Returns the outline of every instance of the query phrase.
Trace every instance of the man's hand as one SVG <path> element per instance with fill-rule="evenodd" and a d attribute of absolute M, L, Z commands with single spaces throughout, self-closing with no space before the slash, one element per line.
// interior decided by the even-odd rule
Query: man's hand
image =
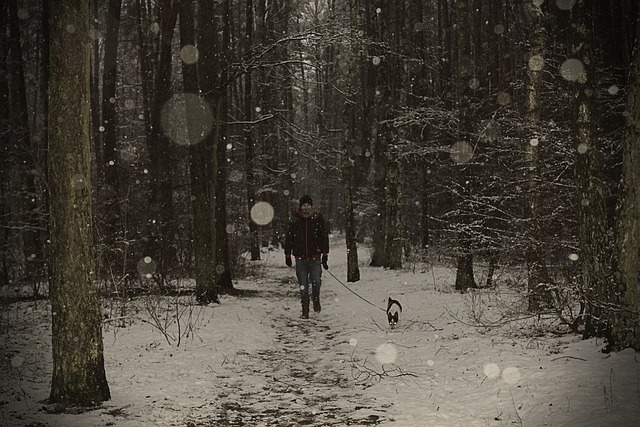
<path fill-rule="evenodd" d="M 322 265 L 325 270 L 328 270 L 328 257 L 327 255 L 323 255 L 322 258 Z"/>
<path fill-rule="evenodd" d="M 292 261 L 291 257 L 285 257 L 285 262 L 288 267 L 292 267 Z"/>

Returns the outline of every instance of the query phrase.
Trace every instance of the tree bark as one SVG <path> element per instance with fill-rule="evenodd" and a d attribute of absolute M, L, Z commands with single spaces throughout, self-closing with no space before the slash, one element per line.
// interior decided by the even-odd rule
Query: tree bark
<path fill-rule="evenodd" d="M 202 141 L 204 155 L 201 167 L 205 168 L 200 173 L 201 185 L 206 192 L 206 199 L 202 201 L 204 209 L 198 219 L 194 218 L 194 224 L 196 220 L 205 234 L 210 258 L 206 261 L 210 276 L 206 282 L 198 285 L 196 291 L 200 303 L 218 302 L 218 284 L 224 268 L 223 260 L 219 258 L 220 244 L 217 238 L 216 226 L 219 214 L 219 202 L 217 198 L 217 183 L 219 170 L 220 130 L 222 96 L 217 85 L 217 74 L 219 70 L 219 63 L 217 59 L 219 45 L 216 36 L 218 30 L 214 10 L 214 4 L 205 0 L 199 0 L 198 7 L 198 51 L 200 56 L 198 80 L 199 88 L 203 98 L 213 111 L 213 127 L 211 131 Z"/>
<path fill-rule="evenodd" d="M 0 102 L 0 256 L 0 286 L 5 286 L 16 281 L 20 277 L 14 277 L 13 268 L 17 265 L 12 259 L 12 237 L 16 232 L 11 225 L 12 206 L 8 199 L 11 191 L 16 187 L 9 172 L 14 162 L 12 146 L 10 139 L 10 110 L 8 102 Z M 8 11 L 6 7 L 0 7 L 0 57 L 7 57 L 9 44 L 7 34 Z M 0 61 L 0 99 L 9 100 L 9 86 L 7 65 L 6 61 Z"/>
<path fill-rule="evenodd" d="M 158 53 L 157 62 L 158 66 L 153 87 L 153 95 L 151 107 L 151 139 L 146 141 L 150 159 L 151 192 L 150 209 L 152 217 L 152 238 L 148 250 L 156 262 L 158 275 L 161 280 L 167 274 L 170 267 L 175 260 L 176 243 L 175 238 L 175 216 L 173 198 L 173 172 L 172 163 L 175 149 L 163 121 L 163 109 L 171 97 L 172 93 L 173 39 L 179 8 L 178 2 L 170 0 L 160 0 L 158 22 L 159 26 Z"/>
<path fill-rule="evenodd" d="M 244 129 L 245 155 L 245 173 L 247 200 L 247 212 L 250 212 L 256 202 L 256 196 L 255 169 L 256 165 L 255 152 L 255 140 L 251 123 L 253 115 L 254 106 L 252 80 L 252 73 L 249 68 L 245 73 L 244 78 L 244 118 L 247 123 Z M 250 260 L 254 261 L 261 260 L 258 230 L 257 224 L 248 215 Z M 253 31 L 254 21 L 253 0 L 246 0 L 245 21 L 246 29 L 245 48 L 245 52 L 249 52 L 253 44 Z"/>
<path fill-rule="evenodd" d="M 604 184 L 601 179 L 602 175 L 602 167 L 598 158 L 600 149 L 596 129 L 597 117 L 594 95 L 597 91 L 593 69 L 594 59 L 593 55 L 591 26 L 592 13 L 585 0 L 578 0 L 573 10 L 571 26 L 573 30 L 571 51 L 572 57 L 580 61 L 584 68 L 583 72 L 575 76 L 573 100 L 577 159 L 576 170 L 578 201 L 580 264 L 582 271 L 582 286 L 586 305 L 585 310 L 585 326 L 584 337 L 610 337 L 611 325 L 608 324 L 605 306 L 610 302 L 612 290 L 609 285 L 613 279 L 611 268 L 611 248 L 608 239 L 607 222 L 604 191 Z"/>
<path fill-rule="evenodd" d="M 10 126 L 9 139 L 12 162 L 8 166 L 9 189 L 8 194 L 8 200 L 9 216 L 11 224 L 8 232 L 10 243 L 10 258 L 13 264 L 14 281 L 29 281 L 35 279 L 31 277 L 35 269 L 27 262 L 27 256 L 34 254 L 42 255 L 41 245 L 37 244 L 37 222 L 32 218 L 38 218 L 37 207 L 34 203 L 35 197 L 35 188 L 34 176 L 31 172 L 37 166 L 33 160 L 37 157 L 36 150 L 31 146 L 25 82 L 25 74 L 18 11 L 16 2 L 11 2 L 7 5 L 9 34 L 8 44 L 9 48 L 6 55 L 8 83 L 8 100 L 9 108 L 8 112 Z"/>
<path fill-rule="evenodd" d="M 540 6 L 532 0 L 527 0 L 524 5 L 524 11 L 527 18 L 529 27 L 530 59 L 527 65 L 526 98 L 525 105 L 526 117 L 532 133 L 529 141 L 524 141 L 525 151 L 525 160 L 528 176 L 527 210 L 528 214 L 530 242 L 527 249 L 528 285 L 528 310 L 534 312 L 551 305 L 551 295 L 549 291 L 550 278 L 546 266 L 543 239 L 544 234 L 541 225 L 541 198 L 539 185 L 541 181 L 540 160 L 540 146 L 537 137 L 536 129 L 540 124 L 540 105 L 541 101 L 544 66 L 544 60 L 546 56 L 546 32 L 544 24 L 544 16 Z"/>
<path fill-rule="evenodd" d="M 613 327 L 612 340 L 612 348 L 618 350 L 629 346 L 640 352 L 640 167 L 640 99 L 640 8 L 638 8 L 636 19 L 636 31 L 635 46 L 628 85 L 627 97 L 627 110 L 623 151 L 622 178 L 622 190 L 617 222 L 617 230 L 618 288 L 616 293 L 619 297 L 620 310 L 615 310 L 609 313 Z"/>
<path fill-rule="evenodd" d="M 197 114 L 189 113 L 190 108 L 187 104 L 187 130 L 189 137 L 190 185 L 192 205 L 193 225 L 194 273 L 196 284 L 196 291 L 199 301 L 205 303 L 218 300 L 215 291 L 215 258 L 211 244 L 211 232 L 209 198 L 206 159 L 207 154 L 205 145 L 202 141 L 201 124 L 197 120 L 197 116 L 201 116 L 201 112 Z M 179 14 L 180 22 L 180 43 L 182 48 L 196 45 L 196 37 L 194 12 L 195 0 L 183 0 Z M 190 99 L 200 99 L 198 84 L 197 62 L 183 61 L 182 65 L 184 90 L 187 95 L 186 102 L 191 103 Z M 191 108 L 205 108 L 205 104 L 191 105 Z"/>
<path fill-rule="evenodd" d="M 361 47 L 360 43 L 357 43 L 358 0 L 350 0 L 348 8 L 349 12 L 350 41 L 353 45 L 352 49 L 346 53 L 348 66 L 347 73 L 347 85 L 345 101 L 343 108 L 343 134 L 341 158 L 341 169 L 343 181 L 345 215 L 345 234 L 347 253 L 347 282 L 356 282 L 360 280 L 360 273 L 358 263 L 358 254 L 356 238 L 356 229 L 354 216 L 353 193 L 353 181 L 352 177 L 354 160 L 352 156 L 354 152 L 356 127 L 355 106 L 355 99 L 361 97 L 355 89 L 357 85 L 356 62 L 358 53 Z"/>
<path fill-rule="evenodd" d="M 51 71 L 49 90 L 49 122 L 55 124 L 49 131 L 49 171 L 51 244 L 50 249 L 50 291 L 52 319 L 53 374 L 49 401 L 72 405 L 94 405 L 111 398 L 104 369 L 101 313 L 95 280 L 91 195 L 89 124 L 90 119 L 89 80 L 90 75 L 89 16 L 88 3 L 84 0 L 58 0 L 52 2 L 50 59 Z"/>
<path fill-rule="evenodd" d="M 469 83 L 472 75 L 471 38 L 470 32 L 471 20 L 468 1 L 458 1 L 457 6 L 457 52 L 458 58 L 457 75 L 458 131 L 458 143 L 463 151 L 470 150 L 470 137 L 472 129 L 471 124 L 470 88 Z M 456 290 L 463 292 L 468 288 L 477 288 L 473 272 L 473 255 L 469 233 L 466 229 L 469 219 L 464 215 L 460 215 L 461 223 L 458 239 L 459 251 L 455 285 Z M 470 197 L 472 178 L 469 165 L 463 159 L 468 153 L 460 153 L 462 161 L 458 162 L 458 190 L 460 194 L 458 198 L 458 209 L 462 210 L 463 197 Z"/>
<path fill-rule="evenodd" d="M 215 176 L 215 200 L 216 208 L 215 235 L 217 252 L 216 257 L 218 261 L 217 272 L 217 286 L 220 292 L 231 293 L 235 292 L 232 281 L 228 241 L 227 222 L 226 184 L 227 172 L 226 150 L 224 146 L 227 132 L 228 91 L 226 69 L 227 69 L 230 41 L 230 5 L 229 0 L 222 0 L 222 40 L 220 48 L 220 74 L 218 88 L 220 99 L 217 125 L 215 129 L 219 129 L 217 143 L 217 172 Z"/>
<path fill-rule="evenodd" d="M 106 15 L 106 33 L 104 49 L 103 83 L 101 109 L 102 113 L 101 125 L 103 130 L 102 135 L 104 157 L 103 160 L 104 164 L 101 168 L 105 172 L 104 177 L 106 190 L 103 194 L 105 202 L 105 219 L 102 232 L 109 245 L 113 244 L 118 227 L 118 222 L 120 205 L 117 199 L 120 193 L 119 174 L 120 167 L 117 157 L 117 126 L 116 103 L 116 89 L 117 85 L 119 32 L 122 0 L 109 0 Z"/>

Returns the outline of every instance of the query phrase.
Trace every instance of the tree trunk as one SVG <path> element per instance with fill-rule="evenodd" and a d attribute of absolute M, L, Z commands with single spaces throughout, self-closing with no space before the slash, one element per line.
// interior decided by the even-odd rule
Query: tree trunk
<path fill-rule="evenodd" d="M 584 337 L 609 337 L 611 325 L 607 322 L 606 310 L 602 308 L 610 302 L 612 290 L 609 285 L 613 279 L 611 270 L 610 247 L 607 234 L 607 224 L 602 168 L 598 159 L 600 149 L 595 127 L 597 122 L 594 95 L 597 91 L 595 77 L 592 69 L 594 62 L 592 47 L 591 21 L 592 17 L 591 11 L 584 0 L 578 0 L 572 12 L 573 39 L 571 52 L 573 57 L 580 61 L 584 67 L 584 71 L 578 75 L 565 75 L 574 81 L 574 111 L 576 148 L 577 154 L 576 170 L 578 201 L 580 263 L 582 271 L 583 289 L 585 300 L 585 326 Z"/>
<path fill-rule="evenodd" d="M 141 0 L 136 0 L 137 18 L 136 24 L 139 48 L 139 53 L 140 75 L 142 94 L 142 105 L 144 124 L 145 141 L 151 141 L 153 137 L 152 130 L 151 105 L 152 99 L 154 76 L 154 71 L 152 65 L 152 52 L 148 38 L 148 30 L 151 25 L 145 3 Z"/>
<path fill-rule="evenodd" d="M 90 74 L 89 17 L 88 3 L 84 0 L 59 0 L 52 2 L 50 59 L 51 71 L 49 90 L 49 121 L 56 124 L 49 131 L 49 155 L 50 223 L 51 230 L 50 263 L 51 267 L 50 290 L 52 321 L 53 374 L 49 401 L 72 405 L 94 405 L 111 398 L 104 367 L 101 312 L 95 281 L 91 194 L 89 127 L 90 116 L 89 83 Z"/>
<path fill-rule="evenodd" d="M 384 266 L 391 269 L 402 269 L 404 241 L 403 218 L 403 201 L 402 197 L 403 177 L 403 167 L 400 160 L 389 161 L 386 178 L 386 186 L 387 194 L 385 199 L 386 203 L 386 216 L 385 253 L 386 257 Z"/>
<path fill-rule="evenodd" d="M 103 83 L 101 107 L 102 111 L 101 127 L 105 130 L 101 133 L 103 142 L 104 164 L 101 168 L 104 172 L 105 188 L 103 195 L 105 202 L 105 219 L 102 232 L 109 245 L 113 244 L 118 227 L 120 205 L 117 199 L 120 193 L 119 174 L 120 165 L 117 158 L 117 131 L 116 98 L 117 75 L 118 67 L 117 63 L 118 55 L 120 17 L 122 0 L 109 0 L 106 16 L 106 34 L 104 48 Z"/>
<path fill-rule="evenodd" d="M 391 143 L 387 149 L 388 157 L 386 180 L 386 220 L 385 247 L 386 262 L 384 266 L 393 269 L 402 269 L 403 253 L 405 240 L 404 236 L 403 217 L 404 206 L 403 199 L 404 172 L 403 161 L 400 157 L 395 142 L 406 140 L 408 135 L 407 126 L 395 127 L 386 123 L 385 127 L 388 137 L 387 141 Z M 387 63 L 384 70 L 388 72 L 386 82 L 389 87 L 388 112 L 389 118 L 408 107 L 407 91 L 408 83 L 406 66 L 401 56 L 407 52 L 403 52 L 405 40 L 411 40 L 405 32 L 406 0 L 392 8 L 392 15 L 388 27 L 390 32 L 387 37 L 392 50 L 388 56 Z M 411 26 L 409 32 L 414 32 Z"/>
<path fill-rule="evenodd" d="M 625 138 L 623 147 L 622 182 L 622 192 L 617 222 L 618 293 L 619 297 L 620 311 L 612 311 L 610 317 L 613 327 L 612 348 L 618 350 L 629 346 L 640 352 L 640 167 L 640 95 L 640 7 L 636 19 L 636 35 L 632 66 L 629 74 L 626 124 L 625 129 Z"/>
<path fill-rule="evenodd" d="M 539 185 L 541 181 L 540 162 L 540 147 L 536 132 L 537 128 L 540 124 L 540 106 L 542 91 L 544 60 L 546 56 L 546 35 L 544 23 L 544 16 L 540 6 L 532 0 L 527 0 L 524 5 L 524 10 L 529 23 L 530 58 L 527 67 L 526 99 L 525 106 L 528 123 L 533 133 L 528 141 L 525 141 L 525 160 L 528 176 L 527 210 L 528 214 L 530 243 L 527 251 L 528 283 L 528 310 L 534 312 L 549 306 L 552 301 L 549 289 L 550 278 L 546 266 L 543 239 L 544 234 L 541 225 L 541 198 Z"/>
<path fill-rule="evenodd" d="M 204 95 L 204 99 L 213 111 L 213 129 L 203 140 L 203 169 L 199 174 L 200 184 L 206 192 L 206 211 L 202 211 L 197 220 L 207 239 L 206 245 L 210 255 L 206 261 L 210 276 L 205 283 L 201 283 L 196 290 L 198 299 L 201 303 L 218 302 L 218 288 L 219 279 L 224 267 L 223 260 L 219 258 L 220 243 L 217 239 L 216 225 L 218 220 L 219 210 L 219 200 L 217 200 L 217 184 L 219 169 L 220 132 L 221 112 L 221 99 L 220 88 L 216 86 L 219 63 L 216 58 L 218 52 L 217 31 L 214 4 L 205 0 L 199 0 L 198 7 L 198 51 L 200 55 L 198 81 L 200 92 Z"/>
<path fill-rule="evenodd" d="M 9 136 L 13 160 L 9 167 L 9 206 L 11 223 L 9 232 L 11 244 L 11 252 L 10 256 L 14 265 L 13 270 L 16 275 L 14 279 L 18 282 L 23 281 L 30 282 L 36 279 L 32 276 L 36 269 L 32 266 L 27 257 L 37 253 L 42 260 L 41 244 L 37 243 L 38 207 L 34 201 L 36 197 L 34 174 L 30 172 L 37 167 L 33 160 L 37 157 L 36 149 L 31 147 L 25 80 L 25 63 L 23 59 L 18 11 L 16 2 L 9 2 L 8 6 L 9 40 L 9 48 L 5 57 L 9 81 L 8 90 L 9 117 L 11 129 Z"/>
<path fill-rule="evenodd" d="M 10 110 L 8 102 L 0 102 L 0 261 L 0 286 L 5 286 L 16 281 L 20 278 L 13 276 L 12 269 L 16 264 L 12 258 L 12 247 L 11 243 L 12 235 L 16 233 L 12 226 L 10 221 L 12 206 L 9 202 L 9 195 L 16 187 L 9 172 L 14 163 L 12 145 L 10 141 Z M 0 7 L 0 57 L 5 58 L 8 54 L 8 45 L 7 28 L 8 16 L 6 7 Z M 9 100 L 9 86 L 7 65 L 6 61 L 0 61 L 0 99 Z"/>
<path fill-rule="evenodd" d="M 458 117 L 459 123 L 457 148 L 459 156 L 456 161 L 458 170 L 458 186 L 460 194 L 458 198 L 458 209 L 463 210 L 463 197 L 470 197 L 472 177 L 470 171 L 470 166 L 466 165 L 468 153 L 471 149 L 470 140 L 471 131 L 470 90 L 469 82 L 472 76 L 471 38 L 470 33 L 471 16 L 468 1 L 458 1 L 457 6 L 457 32 L 458 42 L 457 89 Z M 471 247 L 471 239 L 466 229 L 469 219 L 464 215 L 460 215 L 461 221 L 458 242 L 460 254 L 458 258 L 458 266 L 456 274 L 455 289 L 463 293 L 468 288 L 477 288 L 473 272 L 473 253 Z"/>
<path fill-rule="evenodd" d="M 175 259 L 175 217 L 173 201 L 173 173 L 172 162 L 174 149 L 163 120 L 163 109 L 171 97 L 172 91 L 172 49 L 173 37 L 179 9 L 178 3 L 170 0 L 161 0 L 159 9 L 159 49 L 157 61 L 158 66 L 153 87 L 153 100 L 151 106 L 151 139 L 147 140 L 147 148 L 149 152 L 151 184 L 150 211 L 152 220 L 151 239 L 149 252 L 156 262 L 158 275 L 162 281 Z"/>
<path fill-rule="evenodd" d="M 255 140 L 251 123 L 253 115 L 254 106 L 252 86 L 252 74 L 250 69 L 245 72 L 244 79 L 244 116 L 246 123 L 244 130 L 245 154 L 245 172 L 248 212 L 250 212 L 256 202 L 256 194 L 255 172 L 256 162 L 254 148 Z M 255 261 L 260 260 L 260 248 L 257 224 L 248 216 L 250 260 Z M 253 42 L 253 29 L 254 23 L 253 0 L 246 0 L 245 22 L 246 26 L 245 52 L 247 52 L 252 48 Z"/>
<path fill-rule="evenodd" d="M 206 303 L 217 300 L 215 289 L 215 259 L 211 242 L 211 232 L 209 199 L 205 145 L 202 141 L 202 124 L 196 119 L 204 113 L 190 113 L 190 108 L 199 109 L 207 108 L 205 104 L 196 103 L 195 100 L 201 98 L 198 94 L 198 78 L 196 62 L 182 61 L 183 81 L 184 90 L 187 95 L 186 101 L 187 112 L 186 116 L 189 139 L 190 180 L 193 222 L 194 273 L 196 284 L 196 291 L 200 302 Z M 180 44 L 183 49 L 189 46 L 195 46 L 195 25 L 194 12 L 195 0 L 186 0 L 182 2 L 179 16 L 180 20 Z"/>
<path fill-rule="evenodd" d="M 350 20 L 350 41 L 354 44 L 352 49 L 346 53 L 348 62 L 347 77 L 347 87 L 345 101 L 343 108 L 343 134 L 341 158 L 341 169 L 343 181 L 345 212 L 345 233 L 347 253 L 347 282 L 356 282 L 360 280 L 360 273 L 358 263 L 358 255 L 356 237 L 356 229 L 354 216 L 353 195 L 353 181 L 352 177 L 354 160 L 352 157 L 354 153 L 356 127 L 355 106 L 355 99 L 360 97 L 355 89 L 357 85 L 356 62 L 358 53 L 361 47 L 356 41 L 358 9 L 357 0 L 350 0 L 348 5 Z"/>
<path fill-rule="evenodd" d="M 215 202 L 217 211 L 215 217 L 216 221 L 214 225 L 216 242 L 215 246 L 217 250 L 216 257 L 218 261 L 217 272 L 217 286 L 219 290 L 228 293 L 234 293 L 231 274 L 227 227 L 226 179 L 227 173 L 226 151 L 224 147 L 224 141 L 226 140 L 227 128 L 225 124 L 228 120 L 227 114 L 228 108 L 228 88 L 226 84 L 227 77 L 226 72 L 230 42 L 230 9 L 229 0 L 222 0 L 222 43 L 220 49 L 220 62 L 219 69 L 222 70 L 220 74 L 218 88 L 220 100 L 219 105 L 219 113 L 214 117 L 218 117 L 216 129 L 219 129 L 217 144 L 217 172 L 215 176 Z"/>

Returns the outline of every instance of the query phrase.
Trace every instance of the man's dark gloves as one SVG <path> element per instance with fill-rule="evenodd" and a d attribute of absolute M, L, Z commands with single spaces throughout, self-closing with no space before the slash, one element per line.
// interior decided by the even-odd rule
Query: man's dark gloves
<path fill-rule="evenodd" d="M 328 257 L 327 255 L 323 255 L 322 258 L 322 265 L 325 270 L 328 270 Z"/>
<path fill-rule="evenodd" d="M 285 260 L 285 262 L 288 267 L 292 267 L 292 261 L 291 257 L 286 257 Z"/>

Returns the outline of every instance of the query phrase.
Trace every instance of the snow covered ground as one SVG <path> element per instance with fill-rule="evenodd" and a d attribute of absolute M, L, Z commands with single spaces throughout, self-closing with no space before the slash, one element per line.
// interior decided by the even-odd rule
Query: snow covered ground
<path fill-rule="evenodd" d="M 502 302 L 492 289 L 463 295 L 451 291 L 456 272 L 448 266 L 411 266 L 402 272 L 367 267 L 368 253 L 361 247 L 361 281 L 346 286 L 325 272 L 322 290 L 323 311 L 307 320 L 298 319 L 300 308 L 294 270 L 286 267 L 281 251 L 264 253 L 260 278 L 238 282 L 236 287 L 248 291 L 241 297 L 223 296 L 221 304 L 204 307 L 182 304 L 176 299 L 141 298 L 121 304 L 108 303 L 105 310 L 105 363 L 112 399 L 89 411 L 62 414 L 42 401 L 48 398 L 51 366 L 49 305 L 44 301 L 3 304 L 0 318 L 0 426 L 299 426 L 383 425 L 388 426 L 636 426 L 640 417 L 640 365 L 637 352 L 629 350 L 614 354 L 602 354 L 602 340 L 581 341 L 577 336 L 535 332 L 535 318 L 526 329 L 509 324 L 494 329 L 472 327 L 467 322 L 470 309 L 490 316 Z M 328 270 L 344 283 L 347 258 L 342 240 L 333 238 Z M 400 301 L 404 309 L 400 325 L 392 331 L 387 325 L 384 310 L 389 294 Z M 180 327 L 173 315 L 180 311 Z"/>

